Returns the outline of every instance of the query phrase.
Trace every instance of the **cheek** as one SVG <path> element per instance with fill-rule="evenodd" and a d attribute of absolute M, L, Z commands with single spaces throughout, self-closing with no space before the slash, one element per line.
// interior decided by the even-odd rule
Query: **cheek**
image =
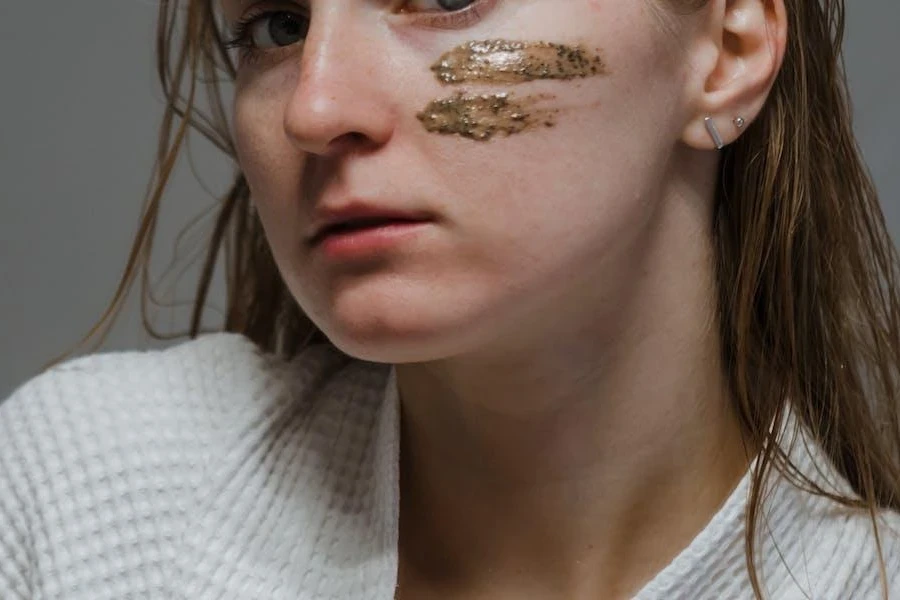
<path fill-rule="evenodd" d="M 281 129 L 267 115 L 251 102 L 236 101 L 234 116 L 234 138 L 237 161 L 249 187 L 250 197 L 264 231 L 266 242 L 270 249 L 276 265 L 286 283 L 291 286 L 297 275 L 297 267 L 294 257 L 303 220 L 295 190 L 299 189 L 300 158 L 292 154 L 276 136 Z"/>
<path fill-rule="evenodd" d="M 478 241 L 490 240 L 488 252 L 513 252 L 525 257 L 533 253 L 522 240 L 539 247 L 538 255 L 547 256 L 547 249 L 564 251 L 566 244 L 614 244 L 619 232 L 644 224 L 653 208 L 651 198 L 657 197 L 676 138 L 674 104 L 667 99 L 672 93 L 672 86 L 635 88 L 624 74 L 603 81 L 556 84 L 558 103 L 562 107 L 555 127 L 480 143 L 464 140 L 432 140 L 435 145 L 427 154 L 442 157 L 435 170 L 440 173 L 442 185 L 455 199 L 453 204 L 470 207 L 474 218 L 465 220 L 479 229 Z"/>
<path fill-rule="evenodd" d="M 235 86 L 233 113 L 235 143 L 238 162 L 253 188 L 261 190 L 271 182 L 277 182 L 279 174 L 286 173 L 285 169 L 297 169 L 299 153 L 286 135 L 284 126 L 285 112 L 292 93 L 296 89 L 299 76 L 299 65 L 293 58 L 271 67 L 249 68 L 239 73 Z"/>
<path fill-rule="evenodd" d="M 234 113 L 234 139 L 238 163 L 249 182 L 252 190 L 261 191 L 272 182 L 274 175 L 282 171 L 279 158 L 285 154 L 280 150 L 283 145 L 283 128 L 277 124 L 282 111 L 272 96 L 268 98 L 253 91 L 238 91 L 235 96 Z"/>
<path fill-rule="evenodd" d="M 481 142 L 431 133 L 421 139 L 422 156 L 429 156 L 442 183 L 462 205 L 470 205 L 482 217 L 483 226 L 502 223 L 507 226 L 498 234 L 508 238 L 533 229 L 555 235 L 567 224 L 561 211 L 574 211 L 584 224 L 613 226 L 635 216 L 629 210 L 646 210 L 646 201 L 660 187 L 666 164 L 679 139 L 682 123 L 680 55 L 672 39 L 658 28 L 655 19 L 639 1 L 626 9 L 607 0 L 579 4 L 584 13 L 574 15 L 558 11 L 533 16 L 536 22 L 549 23 L 567 31 L 567 36 L 601 52 L 610 72 L 606 75 L 562 81 L 541 81 L 501 87 L 516 97 L 542 94 L 553 97 L 542 104 L 555 110 L 554 127 L 542 127 Z"/>
<path fill-rule="evenodd" d="M 250 89 L 236 92 L 233 113 L 235 150 L 238 164 L 248 183 L 253 201 L 265 226 L 273 248 L 278 246 L 280 238 L 289 236 L 288 224 L 297 224 L 302 206 L 297 202 L 305 158 L 290 142 L 284 133 L 283 120 L 284 109 L 280 99 L 283 93 L 272 89 L 261 93 Z"/>

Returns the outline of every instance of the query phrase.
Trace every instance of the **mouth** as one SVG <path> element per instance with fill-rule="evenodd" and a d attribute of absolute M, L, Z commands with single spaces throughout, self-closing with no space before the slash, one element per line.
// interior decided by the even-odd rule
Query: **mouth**
<path fill-rule="evenodd" d="M 315 235 L 311 241 L 311 245 L 315 246 L 319 244 L 329 237 L 362 232 L 373 230 L 393 225 L 403 225 L 423 223 L 427 222 L 431 219 L 396 218 L 392 217 L 367 217 L 347 220 L 327 226 L 322 229 Z"/>

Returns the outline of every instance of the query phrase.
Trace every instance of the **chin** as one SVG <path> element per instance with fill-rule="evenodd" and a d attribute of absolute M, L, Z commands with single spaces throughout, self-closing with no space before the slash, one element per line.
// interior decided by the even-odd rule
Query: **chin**
<path fill-rule="evenodd" d="M 387 331 L 383 329 L 377 334 L 356 332 L 346 329 L 338 333 L 324 329 L 323 331 L 334 346 L 347 355 L 357 359 L 376 363 L 397 364 L 428 362 L 445 358 L 459 353 L 459 343 L 450 332 L 440 333 L 432 328 L 427 331 L 395 330 Z"/>

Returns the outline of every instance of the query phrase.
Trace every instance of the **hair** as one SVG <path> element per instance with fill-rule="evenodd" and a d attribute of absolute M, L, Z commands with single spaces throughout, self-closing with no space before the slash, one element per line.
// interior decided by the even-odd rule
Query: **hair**
<path fill-rule="evenodd" d="M 804 489 L 869 513 L 874 528 L 885 598 L 888 590 L 876 513 L 883 509 L 900 510 L 900 262 L 852 131 L 850 105 L 842 55 L 845 17 L 844 0 L 787 0 L 788 42 L 785 59 L 763 110 L 736 142 L 722 151 L 711 236 L 715 243 L 719 322 L 726 374 L 744 433 L 762 448 L 753 467 L 747 516 L 746 557 L 754 594 L 763 597 L 754 559 L 765 481 L 774 468 Z M 223 330 L 243 334 L 264 351 L 290 357 L 310 343 L 332 343 L 300 310 L 280 276 L 251 203 L 249 186 L 240 171 L 220 201 L 196 290 L 189 330 L 175 335 L 157 332 L 147 315 L 149 260 L 162 197 L 191 127 L 233 159 L 235 155 L 219 81 L 233 79 L 236 70 L 225 49 L 212 0 L 159 0 L 157 67 L 166 103 L 156 162 L 141 220 L 122 278 L 104 314 L 75 349 L 101 345 L 137 277 L 141 276 L 141 315 L 146 330 L 157 339 L 198 335 L 215 266 L 223 258 L 228 293 Z M 854 490 L 854 496 L 839 495 L 820 487 L 799 472 L 777 440 L 790 410 Z M 708 0 L 657 0 L 670 11 L 689 12 L 702 8 Z"/>

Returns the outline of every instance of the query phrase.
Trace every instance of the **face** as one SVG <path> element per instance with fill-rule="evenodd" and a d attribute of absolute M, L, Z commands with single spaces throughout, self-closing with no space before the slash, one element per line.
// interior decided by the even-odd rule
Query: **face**
<path fill-rule="evenodd" d="M 236 85 L 234 128 L 238 157 L 281 274 L 303 311 L 343 352 L 378 363 L 429 360 L 525 340 L 523 332 L 558 331 L 562 319 L 611 318 L 602 308 L 623 302 L 655 233 L 657 213 L 673 181 L 672 161 L 687 114 L 685 97 L 686 45 L 662 27 L 649 1 L 594 0 L 222 0 L 228 22 L 249 21 L 243 41 L 258 46 L 242 53 Z M 355 201 L 430 215 L 432 220 L 371 251 L 339 256 L 307 243 L 319 211 Z"/>

